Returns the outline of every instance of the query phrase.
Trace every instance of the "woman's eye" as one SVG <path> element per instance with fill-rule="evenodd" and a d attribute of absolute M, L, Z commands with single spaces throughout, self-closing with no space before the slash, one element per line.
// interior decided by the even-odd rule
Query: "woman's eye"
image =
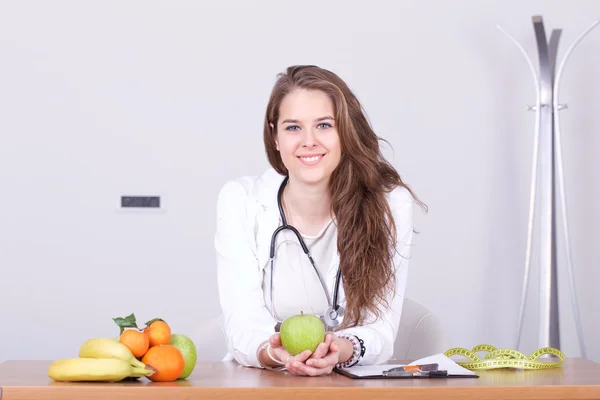
<path fill-rule="evenodd" d="M 330 128 L 331 126 L 331 124 L 327 123 L 322 123 L 317 126 L 319 127 L 326 128 Z"/>
<path fill-rule="evenodd" d="M 290 131 L 300 129 L 298 126 L 294 125 L 289 125 L 291 126 L 288 126 L 287 125 L 286 130 Z"/>

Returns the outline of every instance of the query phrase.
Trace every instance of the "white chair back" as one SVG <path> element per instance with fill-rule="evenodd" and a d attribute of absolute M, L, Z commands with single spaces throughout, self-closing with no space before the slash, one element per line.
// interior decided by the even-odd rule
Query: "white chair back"
<path fill-rule="evenodd" d="M 410 299 L 405 298 L 401 319 L 395 343 L 392 360 L 407 361 L 412 361 L 435 354 L 442 353 L 449 349 L 447 337 L 440 320 L 424 306 Z"/>

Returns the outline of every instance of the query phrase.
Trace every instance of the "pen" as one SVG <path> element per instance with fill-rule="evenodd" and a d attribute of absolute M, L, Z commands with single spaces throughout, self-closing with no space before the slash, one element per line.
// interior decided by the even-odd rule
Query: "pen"
<path fill-rule="evenodd" d="M 436 363 L 430 363 L 432 364 L 414 365 L 408 365 L 392 368 L 383 372 L 383 376 L 387 377 L 418 376 L 447 376 L 447 370 L 438 370 L 439 365 Z"/>
<path fill-rule="evenodd" d="M 407 371 L 399 369 L 393 369 L 395 370 L 384 371 L 383 374 L 384 377 L 443 377 L 447 376 L 447 370 L 423 371 Z"/>
<path fill-rule="evenodd" d="M 432 364 L 412 365 L 406 365 L 393 368 L 387 371 L 387 372 L 398 371 L 408 371 L 413 372 L 430 371 L 434 371 L 438 370 L 439 365 L 436 363 L 430 363 Z"/>

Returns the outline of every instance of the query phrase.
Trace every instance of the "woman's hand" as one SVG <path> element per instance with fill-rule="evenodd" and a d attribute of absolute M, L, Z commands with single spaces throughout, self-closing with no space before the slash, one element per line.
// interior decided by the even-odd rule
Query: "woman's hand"
<path fill-rule="evenodd" d="M 273 357 L 282 362 L 286 367 L 291 363 L 295 362 L 304 363 L 311 355 L 312 353 L 309 349 L 295 356 L 291 356 L 285 349 L 282 345 L 279 333 L 274 333 L 269 339 L 269 344 L 271 348 L 271 353 Z"/>
<path fill-rule="evenodd" d="M 304 361 L 302 359 L 304 356 L 299 359 L 292 358 L 285 365 L 289 372 L 297 375 L 312 376 L 317 376 L 329 374 L 331 373 L 336 364 L 340 362 L 340 345 L 343 345 L 342 341 L 346 339 L 340 339 L 335 334 L 330 333 L 326 334 L 325 341 L 318 346 L 313 354 Z"/>

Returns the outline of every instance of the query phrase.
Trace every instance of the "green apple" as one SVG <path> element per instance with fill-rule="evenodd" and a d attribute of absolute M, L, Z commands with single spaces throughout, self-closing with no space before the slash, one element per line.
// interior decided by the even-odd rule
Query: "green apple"
<path fill-rule="evenodd" d="M 325 340 L 325 326 L 318 316 L 301 313 L 298 315 L 290 316 L 284 320 L 280 328 L 280 337 L 282 345 L 291 355 L 296 355 L 301 353 L 307 349 L 314 353 L 318 345 Z"/>
<path fill-rule="evenodd" d="M 193 341 L 188 337 L 182 334 L 172 334 L 170 339 L 169 344 L 177 348 L 182 354 L 185 362 L 185 366 L 183 371 L 178 379 L 186 379 L 193 371 L 196 365 L 197 358 L 197 354 L 196 347 Z"/>

